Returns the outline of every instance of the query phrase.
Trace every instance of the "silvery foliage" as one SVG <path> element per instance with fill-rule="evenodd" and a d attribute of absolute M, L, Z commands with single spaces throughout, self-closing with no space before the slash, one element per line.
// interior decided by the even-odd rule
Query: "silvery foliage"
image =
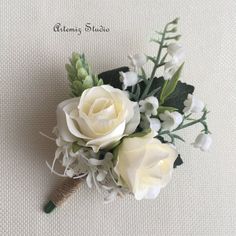
<path fill-rule="evenodd" d="M 100 152 L 96 153 L 90 148 L 85 147 L 81 147 L 78 151 L 74 152 L 72 147 L 73 143 L 66 142 L 61 139 L 58 135 L 56 127 L 53 132 L 57 135 L 56 143 L 58 147 L 57 148 L 52 166 L 47 163 L 48 166 L 54 174 L 58 175 L 62 177 L 68 177 L 76 179 L 80 179 L 85 178 L 87 184 L 90 189 L 95 186 L 99 193 L 104 194 L 104 202 L 110 202 L 114 200 L 118 195 L 123 196 L 129 192 L 126 188 L 117 185 L 116 177 L 117 177 L 114 171 L 113 156 L 112 152 Z M 64 168 L 63 175 L 55 171 L 55 164 L 58 160 Z"/>

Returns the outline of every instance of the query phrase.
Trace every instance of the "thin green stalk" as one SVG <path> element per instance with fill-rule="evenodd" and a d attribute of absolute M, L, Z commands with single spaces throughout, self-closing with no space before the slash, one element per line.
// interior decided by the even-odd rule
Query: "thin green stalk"
<path fill-rule="evenodd" d="M 168 27 L 170 23 L 168 23 L 165 27 L 163 32 L 162 37 L 160 44 L 160 46 L 158 51 L 157 58 L 156 62 L 152 71 L 150 79 L 152 80 L 155 75 L 157 69 L 159 65 L 160 58 L 163 47 L 163 44 L 165 40 L 165 36 L 167 28 Z"/>
<path fill-rule="evenodd" d="M 146 87 L 141 97 L 141 99 L 144 99 L 145 97 L 148 93 L 153 81 L 156 71 L 160 66 L 164 65 L 164 63 L 163 62 L 159 63 L 163 46 L 165 39 L 165 35 L 167 30 L 167 26 L 168 27 L 170 23 L 168 23 L 165 27 L 164 29 L 160 43 L 160 44 L 157 56 L 156 58 L 157 58 L 155 63 L 150 77 L 149 82 Z"/>
<path fill-rule="evenodd" d="M 205 123 L 207 113 L 209 112 L 205 109 L 203 114 L 201 118 L 198 119 L 183 125 L 183 122 L 175 129 L 170 132 L 171 131 L 166 130 L 159 133 L 159 135 L 168 134 L 172 132 L 174 132 L 188 127 L 194 125 L 198 123 L 201 123 L 204 127 L 205 134 L 206 133 L 210 133 L 207 126 L 206 121 Z"/>

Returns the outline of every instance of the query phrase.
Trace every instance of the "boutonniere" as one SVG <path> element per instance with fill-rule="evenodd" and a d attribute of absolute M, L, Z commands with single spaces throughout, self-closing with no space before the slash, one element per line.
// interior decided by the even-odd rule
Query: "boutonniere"
<path fill-rule="evenodd" d="M 159 193 L 171 180 L 173 169 L 183 163 L 177 147 L 177 141 L 185 141 L 178 131 L 197 124 L 203 125 L 192 146 L 206 152 L 210 147 L 212 140 L 207 123 L 208 108 L 199 98 L 194 95 L 194 86 L 181 82 L 181 74 L 184 64 L 184 50 L 177 42 L 181 36 L 177 34 L 177 28 L 178 18 L 166 24 L 163 31 L 156 32 L 156 37 L 150 40 L 158 47 L 156 55 L 150 56 L 140 53 L 128 56 L 130 67 L 122 67 L 104 72 L 98 75 L 94 74 L 84 54 L 73 53 L 69 64 L 65 64 L 71 89 L 71 98 L 62 102 L 58 105 L 56 113 L 57 119 L 57 124 L 53 131 L 56 137 L 55 141 L 57 146 L 54 159 L 52 164 L 47 164 L 53 173 L 65 178 L 64 182 L 53 194 L 43 210 L 49 214 L 54 208 L 61 205 L 79 186 L 83 180 L 89 188 L 94 186 L 104 197 L 105 202 L 113 201 L 117 196 L 133 195 L 135 199 L 155 199 Z M 55 170 L 56 161 L 60 163 L 64 169 L 63 173 Z M 149 62 L 152 66 L 152 70 L 144 69 Z"/>

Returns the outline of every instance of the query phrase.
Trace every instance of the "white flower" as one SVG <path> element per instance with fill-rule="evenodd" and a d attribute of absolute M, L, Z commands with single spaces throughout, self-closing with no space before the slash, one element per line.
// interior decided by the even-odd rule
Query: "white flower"
<path fill-rule="evenodd" d="M 161 127 L 161 123 L 159 119 L 155 118 L 150 118 L 150 117 L 146 115 L 142 115 L 141 118 L 140 127 L 145 130 L 150 128 L 151 130 L 157 134 Z"/>
<path fill-rule="evenodd" d="M 155 132 L 157 133 L 160 129 L 161 127 L 161 123 L 159 119 L 155 118 L 151 118 L 147 116 L 148 122 L 149 120 L 150 129 Z"/>
<path fill-rule="evenodd" d="M 171 43 L 167 48 L 167 52 L 171 55 L 172 59 L 166 63 L 165 62 L 164 71 L 164 79 L 167 80 L 171 79 L 179 67 L 184 61 L 185 55 L 183 48 L 179 45 L 175 43 Z"/>
<path fill-rule="evenodd" d="M 117 157 L 117 161 L 116 165 L 114 169 L 118 177 L 118 184 L 127 187 L 132 192 L 137 200 L 146 199 L 153 199 L 157 197 L 161 189 L 167 185 L 171 179 L 172 172 L 173 168 L 173 164 L 177 156 L 177 151 L 170 145 L 161 143 L 158 139 L 153 138 L 155 134 L 152 132 L 147 135 L 142 137 L 125 138 L 119 147 Z"/>
<path fill-rule="evenodd" d="M 92 148 L 95 153 L 100 149 L 105 148 L 109 148 L 109 146 L 118 141 L 124 136 L 128 135 L 134 132 L 140 121 L 140 116 L 138 104 L 129 100 L 126 92 L 114 88 L 108 85 L 103 85 L 101 86 L 95 87 L 85 90 L 82 94 L 81 98 L 73 98 L 65 101 L 59 104 L 57 110 L 57 127 L 59 132 L 59 136 L 64 140 L 68 142 L 73 142 L 79 139 L 84 140 L 87 146 Z"/>
<path fill-rule="evenodd" d="M 182 115 L 178 112 L 173 112 L 165 111 L 165 112 L 160 114 L 159 116 L 161 120 L 163 120 L 162 126 L 164 130 L 165 129 L 171 131 L 178 127 L 182 121 L 183 119 Z"/>
<path fill-rule="evenodd" d="M 132 56 L 133 55 L 130 55 L 128 56 L 129 60 L 130 58 L 131 66 L 135 68 L 136 71 L 139 68 L 143 67 L 146 62 L 147 62 L 147 58 L 146 55 L 142 54 L 143 53 L 139 53 Z"/>
<path fill-rule="evenodd" d="M 164 68 L 164 72 L 163 76 L 165 80 L 167 80 L 171 79 L 178 68 L 172 61 L 168 61 L 170 62 L 165 63 Z"/>
<path fill-rule="evenodd" d="M 126 90 L 127 88 L 127 87 L 135 85 L 138 83 L 139 78 L 137 73 L 132 71 L 128 71 L 130 72 L 120 72 L 121 77 L 120 79 L 122 83 L 123 81 L 123 90 Z"/>
<path fill-rule="evenodd" d="M 184 102 L 185 108 L 183 110 L 184 113 L 197 113 L 202 112 L 204 108 L 204 104 L 201 100 L 197 98 L 193 95 L 192 94 L 188 94 L 188 96 L 186 100 Z"/>
<path fill-rule="evenodd" d="M 202 134 L 199 134 L 195 140 L 195 143 L 194 141 L 193 145 L 195 148 L 199 148 L 203 151 L 208 151 L 212 143 L 212 137 L 208 134 L 200 133 Z"/>
<path fill-rule="evenodd" d="M 153 116 L 157 115 L 157 110 L 159 106 L 159 103 L 157 98 L 153 96 L 150 96 L 145 99 L 140 101 L 139 103 L 140 107 L 140 112 L 144 113 L 148 116 L 155 115 Z"/>
<path fill-rule="evenodd" d="M 172 44 L 169 44 L 167 48 L 167 52 L 172 56 L 172 62 L 175 64 L 182 64 L 182 61 L 183 63 L 185 57 L 185 53 L 183 49 L 179 44 L 175 43 L 170 43 Z"/>

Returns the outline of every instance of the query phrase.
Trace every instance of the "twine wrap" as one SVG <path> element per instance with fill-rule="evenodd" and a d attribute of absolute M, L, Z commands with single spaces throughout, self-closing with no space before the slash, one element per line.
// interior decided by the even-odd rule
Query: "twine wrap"
<path fill-rule="evenodd" d="M 74 192 L 78 189 L 81 182 L 81 180 L 80 179 L 66 178 L 64 182 L 58 187 L 56 189 L 52 194 L 50 200 L 46 205 L 44 208 L 45 213 L 49 213 L 53 211 L 56 207 L 61 206 Z"/>

